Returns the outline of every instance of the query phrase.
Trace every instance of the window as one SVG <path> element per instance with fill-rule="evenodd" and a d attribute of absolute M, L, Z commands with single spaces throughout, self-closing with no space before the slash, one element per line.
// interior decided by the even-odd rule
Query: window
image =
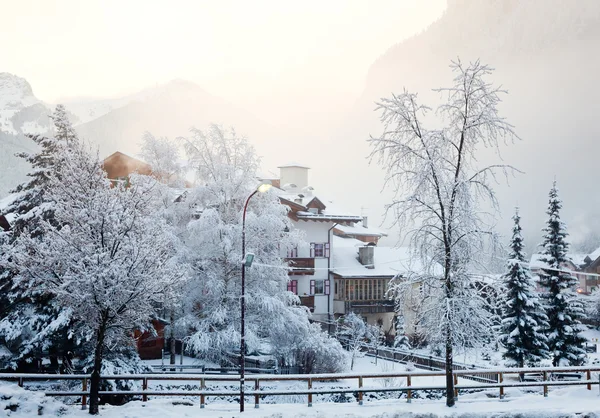
<path fill-rule="evenodd" d="M 330 285 L 329 280 L 311 280 L 310 283 L 310 295 L 329 295 L 330 291 Z"/>
<path fill-rule="evenodd" d="M 330 247 L 329 243 L 311 243 L 310 246 L 310 257 L 313 258 L 328 258 L 330 255 Z"/>
<path fill-rule="evenodd" d="M 287 286 L 287 290 L 297 295 L 298 294 L 297 285 L 297 280 L 289 280 Z"/>
<path fill-rule="evenodd" d="M 290 258 L 297 258 L 298 256 L 298 249 L 297 247 L 293 247 L 295 248 L 288 249 L 287 253 L 287 257 Z"/>

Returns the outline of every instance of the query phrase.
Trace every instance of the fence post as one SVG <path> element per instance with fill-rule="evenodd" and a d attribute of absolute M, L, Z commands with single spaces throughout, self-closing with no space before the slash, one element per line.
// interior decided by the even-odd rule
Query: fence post
<path fill-rule="evenodd" d="M 455 399 L 457 399 L 459 394 L 459 392 L 457 388 L 456 387 L 458 383 L 458 377 L 457 375 L 453 373 L 454 391 L 454 395 Z"/>
<path fill-rule="evenodd" d="M 255 408 L 259 408 L 259 395 L 257 394 L 255 394 Z M 259 385 L 259 379 L 255 379 L 255 388 L 254 386 L 255 391 L 258 391 L 260 386 Z"/>
<path fill-rule="evenodd" d="M 500 399 L 504 399 L 504 388 L 502 385 L 500 388 Z M 503 382 L 503 374 L 501 371 L 499 374 L 499 383 L 502 384 Z"/>
<path fill-rule="evenodd" d="M 543 386 L 543 391 L 544 397 L 548 397 L 548 387 L 545 383 Z M 548 374 L 547 371 L 544 371 L 543 374 L 543 378 L 545 382 L 546 382 L 548 378 Z"/>
<path fill-rule="evenodd" d="M 87 395 L 83 394 L 85 395 L 82 395 L 82 410 L 85 410 L 87 405 Z M 83 392 L 87 392 L 87 378 L 83 378 L 82 383 L 82 390 Z"/>
<path fill-rule="evenodd" d="M 20 377 L 18 379 L 18 386 L 22 388 L 23 386 L 23 379 L 24 378 Z"/>
<path fill-rule="evenodd" d="M 201 394 L 200 399 L 200 408 L 204 408 L 205 406 L 205 395 L 203 394 Z M 203 393 L 206 387 L 204 378 L 201 378 L 200 385 L 201 390 Z"/>
<path fill-rule="evenodd" d="M 308 396 L 308 407 L 312 407 L 312 393 L 309 393 Z M 312 388 L 312 378 L 309 378 L 308 381 L 308 389 L 311 390 Z"/>
<path fill-rule="evenodd" d="M 147 378 L 143 378 L 143 387 L 142 387 L 144 392 L 146 391 L 148 386 L 148 382 Z M 143 396 L 143 402 L 146 402 L 147 400 L 147 394 L 144 393 Z"/>
<path fill-rule="evenodd" d="M 358 393 L 358 399 L 359 405 L 363 405 L 363 393 L 364 392 L 360 391 Z M 363 387 L 363 378 L 361 375 L 358 379 L 358 385 L 359 389 Z"/>
<path fill-rule="evenodd" d="M 587 372 L 587 376 L 586 376 L 588 381 L 587 388 L 587 389 L 591 391 L 592 390 L 591 383 L 591 370 L 588 370 Z"/>
<path fill-rule="evenodd" d="M 407 390 L 407 403 L 411 403 L 412 397 L 412 392 L 409 388 L 409 390 Z M 411 388 L 411 376 L 409 375 L 407 375 L 407 387 Z"/>

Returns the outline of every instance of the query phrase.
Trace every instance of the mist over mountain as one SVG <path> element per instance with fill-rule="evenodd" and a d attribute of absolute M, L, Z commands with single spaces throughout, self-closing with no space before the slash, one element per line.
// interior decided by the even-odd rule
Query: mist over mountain
<path fill-rule="evenodd" d="M 194 83 L 182 80 L 175 80 L 168 83 L 149 89 L 128 97 L 129 103 L 122 105 L 123 101 L 112 103 L 118 107 L 75 127 L 81 136 L 98 145 L 102 156 L 108 155 L 118 150 L 135 155 L 139 152 L 139 145 L 144 132 L 148 131 L 157 136 L 166 136 L 172 138 L 188 135 L 189 129 L 193 126 L 202 129 L 212 122 L 235 127 L 239 133 L 248 135 L 253 138 L 264 138 L 270 136 L 270 127 L 248 112 L 212 95 Z"/>
<path fill-rule="evenodd" d="M 501 150 L 504 162 L 515 166 L 526 173 L 510 181 L 510 188 L 502 181 L 497 189 L 503 217 L 498 230 L 508 235 L 510 218 L 514 206 L 520 205 L 523 218 L 522 223 L 530 249 L 541 240 L 540 229 L 546 216 L 547 197 L 552 181 L 556 178 L 564 203 L 563 219 L 567 222 L 573 241 L 582 240 L 592 229 L 600 227 L 594 220 L 600 218 L 600 200 L 594 189 L 598 178 L 596 160 L 599 151 L 600 127 L 596 121 L 600 106 L 598 79 L 600 71 L 600 1 L 590 0 L 573 2 L 566 0 L 535 0 L 524 2 L 513 0 L 480 1 L 476 0 L 451 0 L 443 16 L 423 32 L 393 46 L 373 64 L 367 77 L 365 90 L 338 135 L 346 142 L 349 153 L 345 157 L 358 161 L 370 151 L 364 139 L 380 133 L 379 115 L 373 111 L 376 101 L 404 88 L 419 93 L 420 101 L 435 108 L 441 98 L 430 89 L 451 85 L 450 60 L 460 58 L 464 61 L 480 60 L 496 69 L 489 81 L 504 86 L 509 92 L 501 107 L 502 114 L 513 124 L 522 141 Z M 369 193 L 371 202 L 389 202 L 390 192 L 381 193 L 370 184 L 381 184 L 382 173 L 373 167 L 367 168 L 363 168 L 372 172 L 374 176 L 365 176 L 365 171 L 347 168 L 339 177 Z M 480 156 L 482 162 L 498 161 L 490 150 L 483 150 Z"/>
<path fill-rule="evenodd" d="M 447 8 L 440 18 L 419 34 L 400 42 L 390 38 L 390 48 L 372 64 L 366 78 L 363 92 L 353 105 L 343 96 L 333 91 L 313 92 L 309 86 L 303 99 L 280 92 L 280 102 L 264 104 L 267 98 L 257 97 L 255 105 L 242 108 L 233 100 L 229 102 L 191 82 L 176 80 L 121 97 L 107 99 L 81 98 L 63 100 L 81 136 L 98 145 L 103 157 L 117 150 L 136 155 L 143 132 L 148 130 L 157 136 L 186 136 L 191 126 L 202 128 L 212 122 L 235 127 L 239 133 L 247 135 L 263 157 L 263 169 L 272 170 L 278 165 L 293 160 L 312 166 L 310 183 L 350 210 L 371 216 L 371 224 L 378 224 L 385 204 L 391 201 L 391 193 L 383 188 L 383 169 L 375 164 L 369 165 L 367 138 L 380 133 L 379 115 L 374 110 L 376 101 L 404 88 L 418 93 L 421 101 L 435 108 L 441 98 L 430 89 L 451 85 L 450 60 L 459 58 L 466 62 L 478 59 L 496 69 L 489 81 L 504 86 L 509 92 L 501 106 L 502 113 L 514 126 L 522 140 L 501 149 L 502 160 L 525 172 L 510 181 L 510 188 L 501 178 L 497 190 L 503 214 L 497 229 L 508 236 L 513 206 L 520 205 L 525 236 L 531 251 L 540 240 L 547 202 L 547 193 L 555 177 L 564 203 L 563 219 L 568 223 L 572 241 L 582 241 L 600 230 L 600 197 L 594 192 L 597 178 L 596 156 L 600 151 L 600 126 L 596 121 L 600 108 L 600 88 L 596 82 L 600 71 L 600 2 L 593 0 L 488 0 L 449 0 Z M 1 195 L 16 184 L 14 179 L 23 177 L 25 166 L 12 154 L 30 145 L 23 133 L 48 129 L 49 107 L 35 97 L 29 83 L 19 77 L 0 74 Z M 481 150 L 481 163 L 499 161 L 491 150 Z M 400 233 L 391 236 L 388 242 L 396 242 Z"/>

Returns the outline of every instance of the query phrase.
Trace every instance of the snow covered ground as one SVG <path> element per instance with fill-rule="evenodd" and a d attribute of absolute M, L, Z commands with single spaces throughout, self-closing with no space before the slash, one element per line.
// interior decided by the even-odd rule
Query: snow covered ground
<path fill-rule="evenodd" d="M 131 402 L 123 406 L 100 406 L 100 416 L 114 418 L 129 417 L 159 418 L 174 417 L 208 417 L 287 418 L 356 417 L 405 418 L 434 418 L 438 417 L 491 418 L 511 417 L 532 418 L 600 417 L 600 397 L 597 390 L 589 391 L 582 387 L 559 389 L 551 392 L 550 397 L 544 398 L 538 394 L 527 394 L 502 401 L 488 398 L 485 393 L 461 396 L 456 406 L 448 409 L 442 400 L 414 400 L 409 404 L 402 400 L 394 399 L 367 401 L 361 407 L 356 403 L 316 403 L 313 407 L 297 404 L 262 405 L 256 410 L 251 403 L 247 404 L 245 413 L 239 414 L 239 405 L 231 403 L 212 403 L 200 410 L 198 401 L 193 402 L 185 399 L 152 399 L 145 403 L 138 401 Z M 89 415 L 78 406 L 67 406 L 56 399 L 44 397 L 41 393 L 25 390 L 12 383 L 0 383 L 0 416 L 12 417 L 51 416 L 85 417 Z"/>
<path fill-rule="evenodd" d="M 104 405 L 100 407 L 101 417 L 145 417 L 246 417 L 250 418 L 269 417 L 277 418 L 298 417 L 308 418 L 335 417 L 425 418 L 448 417 L 482 418 L 486 417 L 505 418 L 518 416 L 524 418 L 600 417 L 600 400 L 599 389 L 596 385 L 591 392 L 583 386 L 551 389 L 548 399 L 541 396 L 541 389 L 529 392 L 516 388 L 507 388 L 505 400 L 499 401 L 497 389 L 461 394 L 455 408 L 446 408 L 443 399 L 415 399 L 409 404 L 404 396 L 400 399 L 370 399 L 366 397 L 362 407 L 350 396 L 345 403 L 326 402 L 316 395 L 312 407 L 308 407 L 305 395 L 285 398 L 286 403 L 269 403 L 267 398 L 261 401 L 260 409 L 255 409 L 253 399 L 247 397 L 246 410 L 241 416 L 238 403 L 229 399 L 208 398 L 206 407 L 201 409 L 198 397 L 171 397 L 151 398 L 148 402 L 134 401 L 122 406 Z M 42 393 L 20 388 L 14 383 L 0 382 L 0 417 L 24 417 L 37 416 L 39 411 L 44 416 L 87 417 L 87 411 L 82 411 L 79 405 L 66 405 L 59 399 L 45 397 Z M 364 357 L 357 359 L 353 373 L 367 373 L 388 372 L 405 370 L 405 366 L 379 359 L 375 365 L 375 358 Z M 389 381 L 382 379 L 365 380 L 365 388 L 389 385 L 405 385 L 404 379 Z M 413 385 L 438 385 L 443 383 L 443 377 L 413 378 Z M 345 381 L 315 384 L 314 388 L 330 386 L 343 387 L 357 387 L 356 379 Z M 299 383 L 281 382 L 271 382 L 276 387 L 282 389 Z M 184 364 L 194 360 L 184 358 Z M 173 382 L 172 390 L 177 386 L 177 382 Z"/>

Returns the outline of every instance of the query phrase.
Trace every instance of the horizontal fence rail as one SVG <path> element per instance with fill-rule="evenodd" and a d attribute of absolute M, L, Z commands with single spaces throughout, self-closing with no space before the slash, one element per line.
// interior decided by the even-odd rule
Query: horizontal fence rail
<path fill-rule="evenodd" d="M 313 404 L 313 395 L 342 394 L 354 394 L 362 406 L 364 393 L 406 392 L 407 403 L 412 401 L 414 391 L 442 391 L 446 389 L 446 385 L 413 385 L 412 378 L 423 377 L 443 377 L 445 373 L 438 371 L 406 371 L 404 372 L 316 374 L 308 375 L 278 375 L 268 374 L 247 376 L 246 381 L 250 384 L 254 383 L 254 390 L 245 390 L 245 396 L 254 397 L 255 405 L 258 409 L 261 397 L 269 396 L 306 395 L 308 406 Z M 544 397 L 548 396 L 549 387 L 562 386 L 587 386 L 588 391 L 592 389 L 592 385 L 598 385 L 599 381 L 592 378 L 592 373 L 600 372 L 600 367 L 578 366 L 580 367 L 514 368 L 463 370 L 454 370 L 453 375 L 455 386 L 455 396 L 458 397 L 459 391 L 473 389 L 499 389 L 499 399 L 504 398 L 506 388 L 519 388 L 542 387 Z M 116 391 L 100 391 L 100 396 L 107 395 L 141 396 L 143 401 L 147 401 L 149 396 L 189 396 L 200 397 L 200 407 L 205 407 L 207 397 L 239 396 L 239 391 L 227 390 L 217 387 L 207 388 L 207 382 L 239 382 L 239 375 L 177 374 L 123 374 L 100 376 L 103 381 L 122 380 L 136 380 L 142 382 L 142 390 Z M 46 391 L 45 395 L 61 397 L 72 396 L 81 397 L 82 408 L 86 407 L 89 394 L 90 375 L 67 375 L 0 373 L 0 380 L 17 381 L 22 388 L 25 381 L 41 381 L 78 380 L 82 382 L 82 390 L 64 391 Z M 159 391 L 148 389 L 149 381 L 173 381 L 198 382 L 200 390 L 175 390 Z M 299 389 L 266 390 L 261 388 L 261 383 L 276 381 L 289 381 L 304 382 L 307 390 Z M 336 382 L 341 380 L 356 380 L 359 386 L 352 388 L 312 388 L 315 382 Z M 363 386 L 367 379 L 393 379 L 402 377 L 406 382 L 387 387 L 375 387 Z M 498 377 L 497 382 L 476 382 L 472 384 L 458 384 L 458 378 L 489 375 L 494 372 Z M 520 381 L 523 376 L 530 376 L 541 380 L 527 381 Z M 504 381 L 505 376 L 516 376 L 520 379 L 508 382 Z"/>

